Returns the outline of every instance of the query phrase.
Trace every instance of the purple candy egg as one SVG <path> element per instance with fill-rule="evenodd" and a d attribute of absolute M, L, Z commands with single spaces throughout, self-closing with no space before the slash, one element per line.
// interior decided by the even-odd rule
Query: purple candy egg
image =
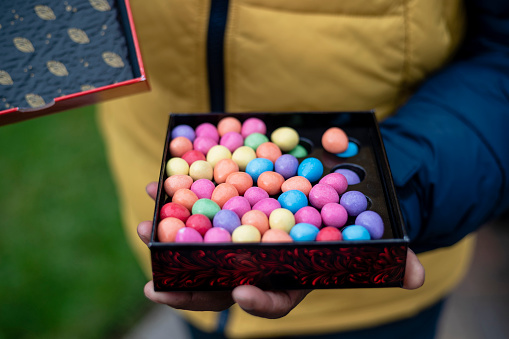
<path fill-rule="evenodd" d="M 287 179 L 296 175 L 299 165 L 298 159 L 294 156 L 290 154 L 283 154 L 276 160 L 275 165 L 275 172 L 279 173 L 280 174 L 285 178 L 283 179 Z"/>
<path fill-rule="evenodd" d="M 356 191 L 350 191 L 345 193 L 341 196 L 340 203 L 346 210 L 349 216 L 358 216 L 359 214 L 367 209 L 368 202 L 366 196 L 362 192 Z"/>
<path fill-rule="evenodd" d="M 378 239 L 382 238 L 384 231 L 384 224 L 382 219 L 380 215 L 373 211 L 368 210 L 360 213 L 355 220 L 355 224 L 365 227 L 369 232 L 372 239 Z"/>
<path fill-rule="evenodd" d="M 185 137 L 191 141 L 192 142 L 195 140 L 196 136 L 194 129 L 188 125 L 178 125 L 173 128 L 171 135 L 172 139 L 174 139 L 177 137 L 181 136 Z"/>
<path fill-rule="evenodd" d="M 228 209 L 224 209 L 217 212 L 214 217 L 212 223 L 214 227 L 219 227 L 227 230 L 231 234 L 237 227 L 241 225 L 241 221 L 238 215 L 233 211 Z"/>
<path fill-rule="evenodd" d="M 351 170 L 344 168 L 340 168 L 336 170 L 335 169 L 334 173 L 339 173 L 345 176 L 346 180 L 347 178 L 348 185 L 353 185 L 357 184 L 361 182 L 361 180 L 358 174 L 355 172 Z"/>

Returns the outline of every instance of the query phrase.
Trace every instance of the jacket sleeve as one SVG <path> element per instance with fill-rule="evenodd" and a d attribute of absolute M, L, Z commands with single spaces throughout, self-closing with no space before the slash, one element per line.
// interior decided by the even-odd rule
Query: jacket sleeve
<path fill-rule="evenodd" d="M 502 0 L 476 0 L 469 3 L 469 30 L 462 50 L 455 61 L 425 82 L 421 87 L 395 115 L 381 123 L 380 127 L 404 218 L 413 250 L 420 252 L 452 245 L 488 221 L 504 212 L 509 207 L 509 2 Z"/>

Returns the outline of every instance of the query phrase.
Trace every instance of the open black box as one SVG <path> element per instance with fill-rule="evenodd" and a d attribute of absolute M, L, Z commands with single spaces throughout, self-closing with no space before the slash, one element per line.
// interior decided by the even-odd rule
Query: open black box
<path fill-rule="evenodd" d="M 0 46 L 2 50 L 0 57 L 0 126 L 103 101 L 148 90 L 149 86 L 146 78 L 131 11 L 128 0 L 49 0 L 42 2 L 33 1 L 1 0 L 0 5 Z"/>
<path fill-rule="evenodd" d="M 304 112 L 298 113 L 189 114 L 171 114 L 164 149 L 155 208 L 151 240 L 149 246 L 151 252 L 154 289 L 158 291 L 197 290 L 227 290 L 239 285 L 250 284 L 265 289 L 312 289 L 347 288 L 400 287 L 403 281 L 409 239 L 405 230 L 377 120 L 373 112 Z M 159 212 L 161 207 L 170 200 L 164 190 L 163 183 L 167 177 L 165 166 L 170 157 L 168 147 L 171 140 L 171 131 L 176 125 L 186 124 L 194 128 L 205 121 L 215 125 L 225 116 L 234 116 L 242 122 L 251 117 L 258 117 L 267 124 L 267 137 L 278 127 L 288 126 L 297 130 L 301 138 L 301 144 L 311 149 L 308 157 L 315 157 L 322 160 L 325 175 L 338 167 L 345 167 L 358 172 L 363 178 L 361 183 L 349 186 L 348 190 L 362 191 L 368 198 L 370 209 L 377 212 L 384 221 L 385 229 L 383 239 L 366 241 L 312 242 L 298 242 L 282 244 L 255 243 L 201 244 L 160 243 L 157 238 L 157 226 L 160 220 Z M 333 126 L 343 128 L 350 140 L 358 143 L 359 153 L 351 158 L 342 158 L 322 150 L 321 137 L 325 130 Z"/>

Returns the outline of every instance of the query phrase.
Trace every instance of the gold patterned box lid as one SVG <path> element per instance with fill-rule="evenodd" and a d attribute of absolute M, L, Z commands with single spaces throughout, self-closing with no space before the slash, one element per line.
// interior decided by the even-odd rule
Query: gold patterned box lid
<path fill-rule="evenodd" d="M 1 0 L 0 5 L 0 98 L 0 125 L 11 123 L 72 108 L 142 91 L 148 89 L 128 0 L 25 0 Z"/>

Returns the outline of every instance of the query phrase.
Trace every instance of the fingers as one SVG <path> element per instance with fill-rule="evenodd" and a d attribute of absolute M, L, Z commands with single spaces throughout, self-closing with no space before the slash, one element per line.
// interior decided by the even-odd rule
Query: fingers
<path fill-rule="evenodd" d="M 146 187 L 146 191 L 151 198 L 155 200 L 157 195 L 158 183 L 156 182 L 150 182 Z"/>
<path fill-rule="evenodd" d="M 404 289 L 410 289 L 408 290 L 416 289 L 420 287 L 424 284 L 425 278 L 425 271 L 423 266 L 413 251 L 409 247 L 407 255 L 406 267 L 403 286 Z"/>
<path fill-rule="evenodd" d="M 246 312 L 256 316 L 272 319 L 280 318 L 286 315 L 295 307 L 299 304 L 310 291 L 308 290 L 294 290 L 272 291 L 264 291 L 254 286 L 245 285 L 237 287 L 232 291 L 233 300 Z"/>
<path fill-rule="evenodd" d="M 231 291 L 194 292 L 156 292 L 155 293 L 152 280 L 145 285 L 144 292 L 146 297 L 154 302 L 167 305 L 176 309 L 181 309 L 195 311 L 221 311 L 230 307 L 234 302 L 231 295 Z"/>
<path fill-rule="evenodd" d="M 138 235 L 143 242 L 147 245 L 149 244 L 151 236 L 152 228 L 152 222 L 150 221 L 143 221 L 138 225 L 137 230 Z"/>

